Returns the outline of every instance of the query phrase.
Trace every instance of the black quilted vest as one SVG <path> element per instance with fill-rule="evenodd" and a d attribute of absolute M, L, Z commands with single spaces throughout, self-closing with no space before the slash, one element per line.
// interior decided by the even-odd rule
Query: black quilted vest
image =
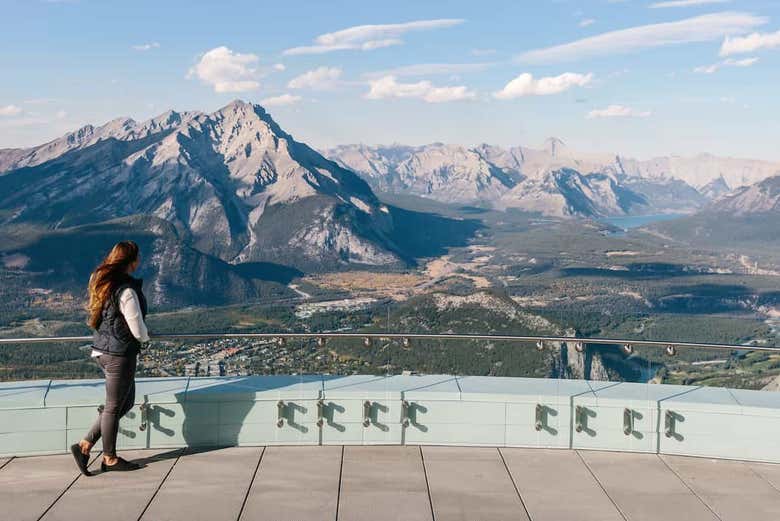
<path fill-rule="evenodd" d="M 123 290 L 129 288 L 134 290 L 138 298 L 143 318 L 146 319 L 147 309 L 147 303 L 142 290 L 142 279 L 137 279 L 129 276 L 117 286 L 110 297 L 104 305 L 99 326 L 94 336 L 94 349 L 100 352 L 116 356 L 137 356 L 141 348 L 141 344 L 132 334 L 126 321 L 119 308 L 119 296 Z"/>

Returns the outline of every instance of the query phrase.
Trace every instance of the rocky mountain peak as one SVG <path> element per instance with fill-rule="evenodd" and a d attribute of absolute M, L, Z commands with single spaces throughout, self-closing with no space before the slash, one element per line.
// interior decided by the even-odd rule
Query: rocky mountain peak
<path fill-rule="evenodd" d="M 551 157 L 556 158 L 564 152 L 565 152 L 567 147 L 564 141 L 559 138 L 553 137 L 549 137 L 544 141 L 543 148 Z"/>
<path fill-rule="evenodd" d="M 296 250 L 298 265 L 328 265 L 334 262 L 384 264 L 400 261 L 393 245 L 383 235 L 392 229 L 392 217 L 361 178 L 331 161 L 285 132 L 262 107 L 237 99 L 211 114 L 168 111 L 141 124 L 123 117 L 89 131 L 85 129 L 77 140 L 66 136 L 45 146 L 15 153 L 12 169 L 0 178 L 0 209 L 13 209 L 8 213 L 0 213 L 14 222 L 34 221 L 63 227 L 139 214 L 151 215 L 169 222 L 200 251 L 230 262 L 276 261 Z M 19 166 L 31 167 L 33 172 L 18 171 Z M 110 203 L 103 195 L 112 193 Z"/>
<path fill-rule="evenodd" d="M 780 212 L 780 174 L 763 180 L 751 186 L 738 189 L 732 194 L 724 197 L 715 204 L 712 209 L 718 212 L 724 212 L 742 215 L 770 212 Z"/>

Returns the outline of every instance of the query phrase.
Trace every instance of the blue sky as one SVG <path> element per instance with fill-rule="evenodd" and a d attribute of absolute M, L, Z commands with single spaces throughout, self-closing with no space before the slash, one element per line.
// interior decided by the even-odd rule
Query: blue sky
<path fill-rule="evenodd" d="M 1 0 L 0 27 L 0 147 L 37 145 L 87 123 L 99 124 L 121 115 L 143 120 L 168 109 L 212 111 L 236 97 L 264 104 L 284 128 L 300 139 L 320 148 L 350 142 L 419 144 L 436 141 L 466 144 L 537 145 L 549 136 L 559 137 L 577 149 L 620 153 L 644 158 L 655 155 L 709 153 L 780 160 L 777 138 L 780 134 L 780 3 L 775 0 L 662 0 L 410 1 L 191 1 Z"/>

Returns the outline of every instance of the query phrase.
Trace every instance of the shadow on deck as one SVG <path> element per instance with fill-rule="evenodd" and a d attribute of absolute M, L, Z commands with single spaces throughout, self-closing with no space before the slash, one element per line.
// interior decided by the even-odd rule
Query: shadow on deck
<path fill-rule="evenodd" d="M 617 520 L 763 520 L 780 518 L 780 465 L 649 454 L 542 449 L 387 446 L 335 446 L 275 447 L 238 447 L 214 450 L 148 450 L 123 452 L 124 457 L 141 461 L 145 466 L 136 472 L 100 474 L 97 459 L 91 466 L 97 473 L 91 477 L 79 476 L 70 455 L 41 456 L 0 459 L 0 520 L 153 520 L 248 520 L 299 521 L 332 519 L 345 520 L 499 520 L 506 519 L 602 521 Z"/>

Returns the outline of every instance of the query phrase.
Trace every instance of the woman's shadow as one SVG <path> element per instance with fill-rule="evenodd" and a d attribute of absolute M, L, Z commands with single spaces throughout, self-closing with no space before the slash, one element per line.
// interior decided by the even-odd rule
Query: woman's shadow
<path fill-rule="evenodd" d="M 209 378 L 189 378 L 186 388 L 174 393 L 175 403 L 155 403 L 152 396 L 146 408 L 148 447 L 184 447 L 190 452 L 200 452 L 241 445 L 262 445 L 274 441 L 275 429 L 292 429 L 302 436 L 315 426 L 299 419 L 308 414 L 318 398 L 322 379 L 320 375 L 286 376 L 279 375 Z M 280 392 L 282 396 L 300 396 L 300 399 L 290 398 L 279 399 Z M 171 451 L 171 457 L 179 451 Z"/>

